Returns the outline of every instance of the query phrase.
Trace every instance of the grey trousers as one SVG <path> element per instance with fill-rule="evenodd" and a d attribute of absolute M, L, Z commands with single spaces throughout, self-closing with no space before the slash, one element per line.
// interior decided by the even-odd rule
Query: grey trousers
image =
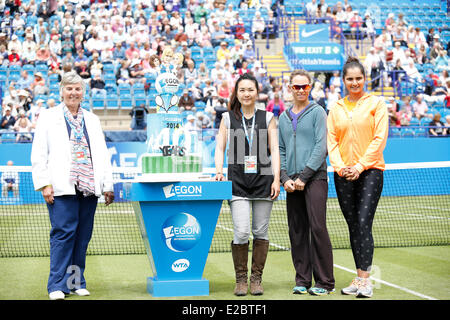
<path fill-rule="evenodd" d="M 273 201 L 269 199 L 251 199 L 232 196 L 234 197 L 229 201 L 233 223 L 234 235 L 233 244 L 245 244 L 249 241 L 250 233 L 251 232 L 254 238 L 259 239 L 268 240 L 268 231 L 270 216 L 273 204 Z M 252 213 L 252 222 L 250 227 L 250 216 Z"/>

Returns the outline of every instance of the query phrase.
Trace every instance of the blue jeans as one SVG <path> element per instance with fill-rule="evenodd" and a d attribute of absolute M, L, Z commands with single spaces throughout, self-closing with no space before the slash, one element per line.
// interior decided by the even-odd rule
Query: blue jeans
<path fill-rule="evenodd" d="M 95 195 L 91 196 L 85 197 L 77 190 L 76 195 L 71 195 L 55 196 L 53 205 L 47 204 L 51 224 L 50 239 L 50 271 L 47 288 L 49 293 L 58 290 L 68 293 L 72 290 L 86 287 L 84 275 L 86 255 L 87 248 L 92 235 L 94 220 L 94 216 L 98 199 Z"/>

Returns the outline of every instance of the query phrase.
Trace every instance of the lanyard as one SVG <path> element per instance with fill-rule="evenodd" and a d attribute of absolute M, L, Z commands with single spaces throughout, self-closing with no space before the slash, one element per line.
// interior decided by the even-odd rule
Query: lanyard
<path fill-rule="evenodd" d="M 84 119 L 82 119 L 80 130 L 77 130 L 76 128 L 71 122 L 68 118 L 67 115 L 64 115 L 67 122 L 71 128 L 71 129 L 74 134 L 74 136 L 78 143 L 82 140 L 84 133 L 83 135 L 84 127 Z"/>
<path fill-rule="evenodd" d="M 253 142 L 255 122 L 256 114 L 256 110 L 254 113 L 252 121 L 251 133 L 251 137 L 249 139 L 249 133 L 248 135 L 247 127 L 245 123 L 244 116 L 242 109 L 241 107 L 242 121 L 242 122 L 246 138 L 249 144 L 249 155 L 251 155 L 252 144 Z"/>

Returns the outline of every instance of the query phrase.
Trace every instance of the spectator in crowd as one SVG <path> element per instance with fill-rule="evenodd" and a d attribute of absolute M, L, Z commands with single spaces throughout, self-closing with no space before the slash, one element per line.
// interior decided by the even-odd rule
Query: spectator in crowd
<path fill-rule="evenodd" d="M 311 2 L 308 2 L 305 7 L 306 11 L 308 16 L 313 18 L 316 17 L 317 13 L 317 1 L 315 0 L 311 0 Z"/>
<path fill-rule="evenodd" d="M 19 175 L 17 171 L 9 170 L 11 171 L 5 170 L 2 175 L 1 177 L 2 193 L 2 198 L 4 199 L 8 198 L 8 194 L 11 190 L 13 193 L 13 195 L 16 199 L 19 195 L 19 186 L 20 180 Z M 7 163 L 7 166 L 11 167 L 15 164 L 10 159 Z"/>
<path fill-rule="evenodd" d="M 40 43 L 39 48 L 36 53 L 36 57 L 35 64 L 43 64 L 47 65 L 49 61 L 50 57 L 50 51 L 45 44 L 41 44 Z"/>
<path fill-rule="evenodd" d="M 31 84 L 33 83 L 33 79 L 29 76 L 29 74 L 27 70 L 22 70 L 21 72 L 21 76 L 17 81 L 16 85 L 17 89 L 26 89 L 30 90 L 31 88 Z"/>
<path fill-rule="evenodd" d="M 439 53 L 434 62 L 436 71 L 444 71 L 442 70 L 450 71 L 450 61 L 447 55 L 447 51 L 445 50 L 440 50 Z"/>
<path fill-rule="evenodd" d="M 184 69 L 184 76 L 186 83 L 191 83 L 200 76 L 198 74 L 198 69 L 195 68 L 195 66 L 194 61 L 190 60 L 187 63 L 187 68 Z"/>
<path fill-rule="evenodd" d="M 447 129 L 446 131 L 445 125 L 441 120 L 441 115 L 440 113 L 436 113 L 433 117 L 432 121 L 429 124 L 429 136 L 432 137 L 436 137 L 443 136 L 447 134 Z"/>
<path fill-rule="evenodd" d="M 183 93 L 179 100 L 178 105 L 180 112 L 187 111 L 194 111 L 196 110 L 195 106 L 195 102 L 193 98 L 189 95 L 189 90 L 184 88 Z"/>
<path fill-rule="evenodd" d="M 19 111 L 21 110 L 28 111 L 30 108 L 32 100 L 30 92 L 26 90 L 22 89 L 23 90 L 18 90 L 18 99 L 19 97 L 18 107 Z"/>
<path fill-rule="evenodd" d="M 348 22 L 350 26 L 350 30 L 354 38 L 358 37 L 359 39 L 361 36 L 362 28 L 363 24 L 363 20 L 358 11 L 354 10 L 356 11 L 353 11 L 353 14 L 348 21 Z"/>
<path fill-rule="evenodd" d="M 282 100 L 279 92 L 275 92 L 277 93 L 274 93 L 274 98 L 269 101 L 266 108 L 266 111 L 273 113 L 276 118 L 277 119 L 278 119 L 280 115 L 284 112 L 285 108 L 285 106 L 283 100 Z"/>
<path fill-rule="evenodd" d="M 11 130 L 12 130 L 16 121 L 16 118 L 12 116 L 11 111 L 11 103 L 4 108 L 4 114 L 1 119 L 0 124 L 0 129 Z"/>
<path fill-rule="evenodd" d="M 11 48 L 10 51 L 11 52 L 8 56 L 9 65 L 16 65 L 21 66 L 22 64 L 22 62 L 20 56 L 17 52 L 16 48 Z"/>
<path fill-rule="evenodd" d="M 322 83 L 318 81 L 317 80 L 314 84 L 313 88 L 311 91 L 311 96 L 314 101 L 315 102 L 325 108 L 326 107 L 325 98 L 325 94 Z"/>
<path fill-rule="evenodd" d="M 256 54 L 251 41 L 250 40 L 246 43 L 246 47 L 243 52 L 243 58 L 250 63 L 252 63 L 254 62 L 256 58 Z"/>
<path fill-rule="evenodd" d="M 425 117 L 428 111 L 428 106 L 426 102 L 424 101 L 423 96 L 422 94 L 418 94 L 416 97 L 416 101 L 412 104 L 412 108 L 414 113 L 414 116 L 419 119 L 420 119 L 423 117 Z"/>
<path fill-rule="evenodd" d="M 383 63 L 380 56 L 377 51 L 375 47 L 370 47 L 369 52 L 366 57 L 364 64 L 367 74 L 371 74 L 370 75 L 372 82 L 372 89 L 376 89 L 379 85 L 380 81 L 379 76 L 380 76 L 380 72 L 383 66 Z"/>
<path fill-rule="evenodd" d="M 36 72 L 34 76 L 34 80 L 30 85 L 30 87 L 29 87 L 32 92 L 34 96 L 42 94 L 47 94 L 49 90 L 48 89 L 46 85 L 46 82 L 41 72 Z"/>
<path fill-rule="evenodd" d="M 222 118 L 223 113 L 227 112 L 227 100 L 226 100 L 222 98 L 218 98 L 216 103 L 214 104 L 212 113 L 214 116 L 214 128 L 218 129 L 220 125 Z"/>
<path fill-rule="evenodd" d="M 260 11 L 256 11 L 254 16 L 252 20 L 252 28 L 251 30 L 255 39 L 260 38 L 262 38 L 263 33 L 266 27 L 266 25 L 264 19 L 261 15 L 261 13 Z"/>
<path fill-rule="evenodd" d="M 21 110 L 19 113 L 19 117 L 16 121 L 14 126 L 14 130 L 17 132 L 16 137 L 16 142 L 31 142 L 32 140 L 32 136 L 30 132 L 31 132 L 32 126 L 31 122 L 26 115 L 25 111 Z"/>
<path fill-rule="evenodd" d="M 217 62 L 218 61 L 223 64 L 224 62 L 229 60 L 231 57 L 231 53 L 229 47 L 228 49 L 228 44 L 226 41 L 222 41 L 221 40 L 219 49 L 218 49 L 216 54 L 217 58 Z"/>
<path fill-rule="evenodd" d="M 187 121 L 185 125 L 185 130 L 190 131 L 197 131 L 196 118 L 193 114 L 189 114 L 187 117 Z"/>
<path fill-rule="evenodd" d="M 450 115 L 447 115 L 445 118 L 446 135 L 449 136 L 450 136 Z"/>
<path fill-rule="evenodd" d="M 196 120 L 196 125 L 198 130 L 202 130 L 204 129 L 211 128 L 213 124 L 210 118 L 204 113 L 200 111 L 199 110 L 196 114 L 197 122 Z"/>
<path fill-rule="evenodd" d="M 328 113 L 330 109 L 339 99 L 343 98 L 342 97 L 340 93 L 342 91 L 338 91 L 334 84 L 330 84 L 329 88 L 326 89 L 325 92 L 326 97 L 327 101 L 327 109 Z"/>
<path fill-rule="evenodd" d="M 105 87 L 106 86 L 105 82 L 102 78 L 101 73 L 100 71 L 96 71 L 94 74 L 94 76 L 91 80 L 90 78 L 90 85 L 91 91 L 93 95 L 98 94 L 100 94 L 106 97 L 106 92 L 107 94 Z"/>
<path fill-rule="evenodd" d="M 397 107 L 395 100 L 395 98 L 391 97 L 389 99 L 389 103 L 387 103 L 389 120 L 389 125 L 392 127 L 400 127 L 401 124 L 398 116 Z"/>

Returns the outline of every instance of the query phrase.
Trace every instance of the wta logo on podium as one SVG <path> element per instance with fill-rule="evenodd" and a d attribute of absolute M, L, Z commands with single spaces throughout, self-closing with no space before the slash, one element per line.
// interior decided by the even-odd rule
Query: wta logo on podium
<path fill-rule="evenodd" d="M 162 227 L 162 236 L 163 240 L 166 244 L 169 249 L 175 252 L 182 252 L 187 251 L 193 248 L 199 241 L 201 237 L 201 229 L 200 225 L 195 217 L 187 213 L 178 213 L 168 218 L 164 223 Z"/>

